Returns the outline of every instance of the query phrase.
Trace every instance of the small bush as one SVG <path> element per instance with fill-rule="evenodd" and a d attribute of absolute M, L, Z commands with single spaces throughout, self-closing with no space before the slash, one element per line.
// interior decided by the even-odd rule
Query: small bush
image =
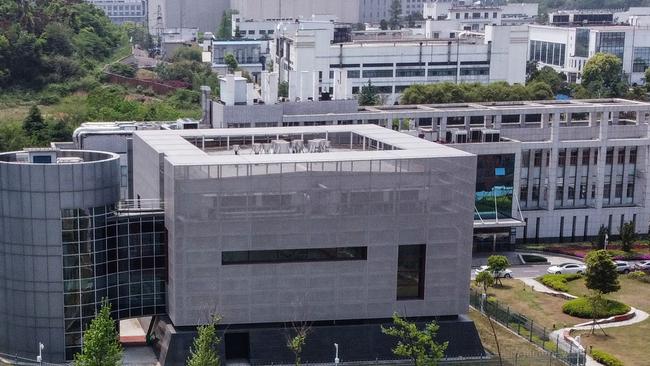
<path fill-rule="evenodd" d="M 521 256 L 524 262 L 527 263 L 546 263 L 548 262 L 546 258 L 540 255 L 536 255 L 522 254 Z"/>
<path fill-rule="evenodd" d="M 126 77 L 133 78 L 135 75 L 137 70 L 133 66 L 121 63 L 117 62 L 119 63 L 115 63 L 111 64 L 108 68 L 109 72 Z"/>
<path fill-rule="evenodd" d="M 643 271 L 633 271 L 628 274 L 627 277 L 631 279 L 640 280 L 647 276 Z"/>
<path fill-rule="evenodd" d="M 568 292 L 569 289 L 566 283 L 582 278 L 582 275 L 576 274 L 547 274 L 538 278 L 539 281 L 546 286 L 551 288 L 557 291 L 564 292 Z"/>
<path fill-rule="evenodd" d="M 43 94 L 39 99 L 39 104 L 44 105 L 51 105 L 58 104 L 61 100 L 62 99 L 58 96 L 53 94 Z"/>
<path fill-rule="evenodd" d="M 562 310 L 566 314 L 580 318 L 589 319 L 593 319 L 594 317 L 592 305 L 589 299 L 585 297 L 574 299 L 569 301 L 564 304 Z M 605 299 L 605 303 L 601 312 L 596 314 L 595 318 L 607 318 L 613 316 L 625 314 L 630 311 L 630 307 L 623 303 L 608 299 Z"/>
<path fill-rule="evenodd" d="M 591 355 L 594 360 L 606 366 L 624 366 L 623 362 L 618 359 L 612 355 L 608 353 L 598 349 L 593 349 Z"/>

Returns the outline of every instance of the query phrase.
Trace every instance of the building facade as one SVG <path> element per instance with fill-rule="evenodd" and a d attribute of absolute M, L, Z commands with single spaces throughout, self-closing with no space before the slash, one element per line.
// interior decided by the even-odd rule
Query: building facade
<path fill-rule="evenodd" d="M 376 124 L 447 144 L 477 155 L 479 163 L 476 191 L 475 250 L 487 250 L 510 247 L 514 242 L 581 241 L 595 236 L 602 225 L 613 235 L 617 235 L 623 222 L 634 221 L 638 233 L 648 233 L 648 198 L 649 184 L 646 171 L 648 162 L 648 119 L 650 104 L 619 99 L 607 100 L 546 101 L 499 103 L 468 103 L 441 105 L 355 107 L 353 101 L 335 101 L 315 103 L 296 103 L 313 107 L 301 111 L 290 104 L 283 113 L 281 103 L 269 106 L 213 106 L 213 116 L 222 126 L 241 127 L 240 122 L 261 119 L 263 126 L 290 126 Z M 331 108 L 348 109 L 341 113 L 330 112 Z M 256 127 L 251 123 L 244 126 Z"/>
<path fill-rule="evenodd" d="M 301 22 L 281 25 L 272 44 L 271 49 L 275 70 L 280 72 L 280 80 L 289 82 L 289 98 L 293 100 L 302 93 L 303 88 L 313 88 L 311 96 L 315 101 L 322 97 L 323 93 L 334 94 L 335 84 L 344 83 L 349 94 L 357 94 L 370 80 L 379 93 L 386 94 L 395 98 L 405 89 L 415 83 L 451 82 L 456 83 L 506 81 L 510 83 L 523 83 L 525 79 L 525 58 L 528 32 L 526 27 L 487 27 L 484 35 L 470 35 L 462 37 L 433 39 L 418 38 L 406 39 L 354 40 L 334 42 L 336 33 L 335 25 L 330 22 Z M 340 79 L 335 76 L 337 72 L 342 75 Z"/>
<path fill-rule="evenodd" d="M 130 22 L 142 24 L 147 21 L 147 0 L 85 0 L 103 10 L 106 15 L 113 23 L 120 24 L 126 22 Z"/>
<path fill-rule="evenodd" d="M 164 198 L 168 246 L 168 319 L 159 321 L 157 338 L 164 341 L 162 357 L 168 362 L 183 362 L 194 333 L 186 328 L 207 321 L 212 313 L 218 313 L 226 330 L 223 347 L 226 360 L 247 359 L 252 363 L 287 363 L 294 358 L 284 345 L 288 324 L 312 323 L 309 345 L 301 357 L 306 362 L 331 362 L 331 344 L 339 342 L 343 358 L 351 361 L 390 358 L 391 338 L 381 334 L 380 327 L 395 311 L 421 321 L 439 316 L 442 336 L 450 341 L 448 357 L 482 354 L 473 326 L 462 315 L 468 311 L 468 277 L 471 257 L 472 205 L 476 158 L 471 154 L 372 125 L 177 131 L 146 131 L 134 133 L 135 193 L 143 198 Z"/>
<path fill-rule="evenodd" d="M 562 27 L 531 25 L 529 29 L 529 41 L 528 60 L 537 61 L 540 66 L 550 66 L 559 72 L 563 72 L 567 75 L 569 82 L 580 82 L 582 70 L 587 61 L 596 53 L 601 52 L 613 54 L 622 60 L 623 70 L 629 82 L 634 85 L 641 85 L 645 83 L 645 71 L 650 65 L 650 28 L 638 26 L 597 26 L 575 27 Z"/>

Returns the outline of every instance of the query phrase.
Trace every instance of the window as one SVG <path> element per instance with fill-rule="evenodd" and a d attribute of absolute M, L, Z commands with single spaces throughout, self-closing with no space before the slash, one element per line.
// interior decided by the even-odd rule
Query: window
<path fill-rule="evenodd" d="M 650 47 L 634 47 L 633 66 L 633 72 L 645 72 L 646 69 L 650 67 Z"/>
<path fill-rule="evenodd" d="M 578 151 L 576 150 L 571 150 L 570 155 L 570 164 L 571 166 L 575 166 L 577 165 L 578 157 Z"/>
<path fill-rule="evenodd" d="M 637 149 L 635 148 L 631 148 L 633 149 L 630 149 L 629 159 L 629 163 L 632 164 L 636 164 L 637 156 Z"/>
<path fill-rule="evenodd" d="M 634 183 L 628 183 L 627 186 L 626 197 L 629 198 L 633 198 L 634 194 Z"/>
<path fill-rule="evenodd" d="M 527 200 L 528 192 L 528 186 L 522 186 L 520 189 L 520 201 L 524 202 L 525 201 Z"/>
<path fill-rule="evenodd" d="M 600 32 L 596 41 L 596 48 L 597 52 L 600 52 L 613 54 L 623 60 L 625 37 L 625 32 Z"/>
<path fill-rule="evenodd" d="M 497 18 L 497 12 L 493 12 L 493 13 L 492 17 L 495 18 Z"/>
<path fill-rule="evenodd" d="M 606 152 L 606 164 L 608 165 L 612 165 L 613 163 L 613 152 L 614 154 L 613 148 L 608 148 Z"/>
<path fill-rule="evenodd" d="M 584 149 L 583 151 L 582 160 L 582 164 L 583 166 L 587 166 L 589 165 L 590 157 L 590 150 L 588 149 Z"/>
<path fill-rule="evenodd" d="M 222 252 L 222 265 L 248 264 L 263 263 L 279 263 L 302 262 L 332 261 L 355 260 L 367 260 L 367 247 L 339 247 L 337 248 L 294 249 L 286 250 L 264 250 L 242 251 L 226 251 Z"/>
<path fill-rule="evenodd" d="M 558 152 L 558 166 L 565 166 L 566 158 L 566 150 L 562 150 Z"/>
<path fill-rule="evenodd" d="M 393 72 L 392 68 L 387 70 L 364 70 L 363 73 L 363 78 L 376 78 L 393 77 Z"/>
<path fill-rule="evenodd" d="M 425 76 L 425 69 L 397 69 L 396 74 L 397 77 L 421 77 Z"/>
<path fill-rule="evenodd" d="M 620 164 L 625 164 L 625 150 L 626 149 L 622 148 L 617 151 L 617 163 Z"/>
<path fill-rule="evenodd" d="M 347 73 L 347 78 L 360 78 L 360 71 L 358 70 L 348 70 Z"/>
<path fill-rule="evenodd" d="M 397 300 L 420 299 L 424 299 L 424 275 L 426 247 L 423 243 L 419 245 L 400 245 L 398 249 L 397 289 Z"/>
<path fill-rule="evenodd" d="M 529 58 L 530 60 L 537 61 L 541 63 L 549 64 L 559 66 L 565 66 L 566 45 L 561 43 L 556 43 L 543 41 L 531 40 L 529 44 L 530 51 Z"/>
<path fill-rule="evenodd" d="M 540 151 L 535 151 L 534 156 L 534 167 L 540 167 L 541 165 L 542 156 L 542 152 Z"/>

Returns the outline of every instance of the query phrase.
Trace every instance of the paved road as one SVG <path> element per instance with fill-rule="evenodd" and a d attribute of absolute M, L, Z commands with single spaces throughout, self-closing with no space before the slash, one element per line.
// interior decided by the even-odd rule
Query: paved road
<path fill-rule="evenodd" d="M 564 263 L 583 263 L 578 260 L 565 257 L 544 255 L 551 264 L 520 265 L 514 265 L 510 267 L 515 278 L 534 278 L 546 274 L 549 266 Z M 472 274 L 471 278 L 474 279 L 474 270 L 472 270 Z M 633 264 L 638 261 L 629 261 L 629 263 Z"/>

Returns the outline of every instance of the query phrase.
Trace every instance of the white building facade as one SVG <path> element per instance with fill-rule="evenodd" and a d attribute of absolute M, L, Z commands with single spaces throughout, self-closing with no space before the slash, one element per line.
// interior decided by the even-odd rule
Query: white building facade
<path fill-rule="evenodd" d="M 570 82 L 580 82 L 582 70 L 587 61 L 595 54 L 601 52 L 614 54 L 622 60 L 624 72 L 631 84 L 645 84 L 645 78 L 644 72 L 650 65 L 650 27 L 618 26 L 568 27 L 560 27 L 537 25 L 530 25 L 529 30 L 530 38 L 529 42 L 528 59 L 536 61 L 542 66 L 549 66 L 560 72 L 564 72 Z"/>
<path fill-rule="evenodd" d="M 314 87 L 312 96 L 315 100 L 322 93 L 333 93 L 336 80 L 345 83 L 348 94 L 355 94 L 371 80 L 381 94 L 397 95 L 412 84 L 419 83 L 450 82 L 458 83 L 469 82 L 488 83 L 498 81 L 522 84 L 525 80 L 525 60 L 527 41 L 527 29 L 523 27 L 488 27 L 484 35 L 477 34 L 446 39 L 406 39 L 333 43 L 334 25 L 328 22 L 299 22 L 280 26 L 271 48 L 275 70 L 280 71 L 280 80 L 289 82 L 289 96 L 293 101 L 292 90 Z"/>

